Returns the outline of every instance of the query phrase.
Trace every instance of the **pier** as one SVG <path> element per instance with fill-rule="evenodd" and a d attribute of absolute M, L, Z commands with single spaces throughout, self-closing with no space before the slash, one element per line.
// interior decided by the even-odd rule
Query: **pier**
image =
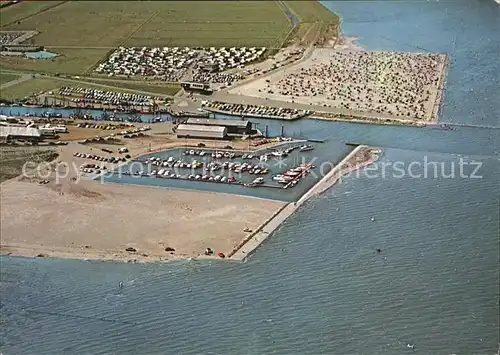
<path fill-rule="evenodd" d="M 244 184 L 240 181 L 223 181 L 217 180 L 219 181 L 211 180 L 203 180 L 199 179 L 189 178 L 187 176 L 179 177 L 175 177 L 159 175 L 151 175 L 144 173 L 140 174 L 136 174 L 129 172 L 123 172 L 119 173 L 115 172 L 111 175 L 116 175 L 131 176 L 144 178 L 145 177 L 162 179 L 177 180 L 190 181 L 194 181 L 208 183 L 212 183 L 232 185 L 238 185 L 242 186 Z"/>
<path fill-rule="evenodd" d="M 296 202 L 287 204 L 272 216 L 255 231 L 244 239 L 238 246 L 234 248 L 232 252 L 227 255 L 229 259 L 242 261 L 250 255 L 291 215 L 304 203 L 312 197 L 324 191 L 333 185 L 343 173 L 348 173 L 343 171 L 343 165 L 351 159 L 362 149 L 368 147 L 360 145 L 350 153 L 340 162 L 324 177 L 317 183 Z M 354 168 L 358 169 L 373 162 L 371 161 L 366 161 L 355 166 Z"/>
<path fill-rule="evenodd" d="M 209 111 L 213 113 L 244 118 L 253 118 L 268 119 L 272 119 L 288 121 L 292 121 L 307 116 L 307 113 L 302 114 L 298 114 L 293 116 L 287 117 L 269 115 L 253 113 L 244 113 L 240 112 L 228 111 L 218 109 L 209 107 L 203 107 L 204 110 Z"/>

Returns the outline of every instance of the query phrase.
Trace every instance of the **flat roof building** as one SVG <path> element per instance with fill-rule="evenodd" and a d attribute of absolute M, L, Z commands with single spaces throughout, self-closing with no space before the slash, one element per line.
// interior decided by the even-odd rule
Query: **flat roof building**
<path fill-rule="evenodd" d="M 227 137 L 227 130 L 225 127 L 217 126 L 191 125 L 193 124 L 182 124 L 177 127 L 176 132 L 178 138 L 193 138 L 216 139 L 223 139 Z"/>
<path fill-rule="evenodd" d="M 189 118 L 186 123 L 192 125 L 217 126 L 221 126 L 227 128 L 227 133 L 232 134 L 251 134 L 252 128 L 252 124 L 250 121 L 234 120 L 209 119 L 200 118 Z"/>
<path fill-rule="evenodd" d="M 0 139 L 4 140 L 15 139 L 33 140 L 34 141 L 41 140 L 42 136 L 41 132 L 37 128 L 16 126 L 0 125 Z"/>
<path fill-rule="evenodd" d="M 189 91 L 196 91 L 204 93 L 212 93 L 213 91 L 211 87 L 210 83 L 206 83 L 188 82 L 181 82 L 181 86 L 184 90 Z"/>

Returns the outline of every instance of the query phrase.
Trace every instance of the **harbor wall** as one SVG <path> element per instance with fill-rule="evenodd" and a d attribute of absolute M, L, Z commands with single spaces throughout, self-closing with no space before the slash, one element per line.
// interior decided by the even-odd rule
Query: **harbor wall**
<path fill-rule="evenodd" d="M 345 164 L 357 154 L 361 149 L 366 148 L 366 146 L 360 145 L 354 149 L 345 157 L 331 170 L 317 183 L 300 198 L 297 202 L 297 206 L 299 206 L 305 202 L 311 197 L 324 191 L 328 188 L 335 184 L 338 179 L 342 175 L 349 172 L 342 166 Z M 361 164 L 351 167 L 352 170 L 356 170 L 362 166 Z"/>
<path fill-rule="evenodd" d="M 360 145 L 351 152 L 328 173 L 296 202 L 287 204 L 275 213 L 255 231 L 247 237 L 237 246 L 233 250 L 228 256 L 229 259 L 243 261 L 250 255 L 292 214 L 305 202 L 313 196 L 318 194 L 335 184 L 340 176 L 350 171 L 355 170 L 372 163 L 374 159 L 365 161 L 347 168 L 342 167 L 362 149 L 368 147 Z"/>
<path fill-rule="evenodd" d="M 231 116 L 239 117 L 252 118 L 271 119 L 289 121 L 304 117 L 304 115 L 297 115 L 289 117 L 274 116 L 270 115 L 260 114 L 252 114 L 229 111 L 227 111 L 209 107 L 203 107 L 204 110 L 209 111 L 213 113 L 221 114 Z"/>

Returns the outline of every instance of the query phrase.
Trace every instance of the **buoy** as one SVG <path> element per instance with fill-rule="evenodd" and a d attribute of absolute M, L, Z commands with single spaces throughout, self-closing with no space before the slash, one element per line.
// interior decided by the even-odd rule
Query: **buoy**
<path fill-rule="evenodd" d="M 371 220 L 372 222 L 376 220 L 375 219 L 374 217 L 371 217 Z"/>

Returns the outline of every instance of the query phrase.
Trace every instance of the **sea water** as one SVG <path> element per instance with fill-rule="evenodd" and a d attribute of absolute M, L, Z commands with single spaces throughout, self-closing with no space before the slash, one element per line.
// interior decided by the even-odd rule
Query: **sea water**
<path fill-rule="evenodd" d="M 321 354 L 496 354 L 499 342 L 498 296 L 499 278 L 499 129 L 457 127 L 454 131 L 312 121 L 308 124 L 289 125 L 287 129 L 332 140 L 373 144 L 384 149 L 379 163 L 429 161 L 444 163 L 447 168 L 465 158 L 481 164 L 480 178 L 420 178 L 388 176 L 376 179 L 364 175 L 348 177 L 323 194 L 307 202 L 268 239 L 247 262 L 199 261 L 177 261 L 164 264 L 130 264 L 47 259 L 1 258 L 1 304 L 0 351 L 5 354 Z M 498 127 L 500 105 L 493 79 L 499 68 L 494 56 L 498 43 L 499 6 L 492 1 L 434 1 L 326 2 L 329 8 L 342 14 L 344 32 L 360 38 L 360 44 L 369 49 L 411 50 L 418 47 L 450 53 L 453 63 L 449 75 L 442 120 Z"/>

